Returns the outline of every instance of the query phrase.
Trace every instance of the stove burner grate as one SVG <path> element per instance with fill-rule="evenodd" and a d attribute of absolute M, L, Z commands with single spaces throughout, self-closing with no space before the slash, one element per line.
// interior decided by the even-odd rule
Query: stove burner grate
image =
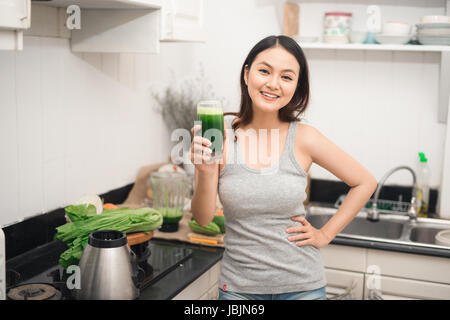
<path fill-rule="evenodd" d="M 7 294 L 8 298 L 14 300 L 57 300 L 61 299 L 61 292 L 51 285 L 47 284 L 39 283 L 34 283 L 30 284 L 24 284 L 10 289 Z"/>

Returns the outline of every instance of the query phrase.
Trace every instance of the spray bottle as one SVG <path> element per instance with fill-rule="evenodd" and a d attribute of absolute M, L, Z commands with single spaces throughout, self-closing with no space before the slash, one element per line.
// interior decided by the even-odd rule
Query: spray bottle
<path fill-rule="evenodd" d="M 418 216 L 423 217 L 427 217 L 429 212 L 429 193 L 430 173 L 430 169 L 428 165 L 428 160 L 423 152 L 419 152 L 419 158 L 417 180 L 418 187 L 417 192 L 417 199 L 420 200 L 421 206 L 418 212 Z"/>

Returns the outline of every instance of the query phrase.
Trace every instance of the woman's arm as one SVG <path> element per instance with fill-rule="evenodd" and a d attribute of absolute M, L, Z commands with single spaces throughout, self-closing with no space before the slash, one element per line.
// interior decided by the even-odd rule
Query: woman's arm
<path fill-rule="evenodd" d="M 208 225 L 212 220 L 215 213 L 217 193 L 218 177 L 218 163 L 213 165 L 217 168 L 210 172 L 202 172 L 196 168 L 194 178 L 194 194 L 191 203 L 191 210 L 194 218 L 199 225 L 204 226 Z"/>
<path fill-rule="evenodd" d="M 318 247 L 322 247 L 331 242 L 334 237 L 344 229 L 364 206 L 370 198 L 377 186 L 377 182 L 371 173 L 353 158 L 325 137 L 316 129 L 310 126 L 304 126 L 302 137 L 302 149 L 311 159 L 311 161 L 319 165 L 327 170 L 351 187 L 344 201 L 332 218 L 319 230 L 315 229 L 303 217 L 292 217 L 294 221 L 302 222 L 303 226 L 299 227 L 288 228 L 289 232 L 302 232 L 304 233 L 297 236 L 289 237 L 289 240 L 304 240 L 297 243 L 299 245 L 312 244 Z M 297 228 L 297 231 L 291 230 Z"/>
<path fill-rule="evenodd" d="M 209 148 L 211 145 L 211 141 L 200 136 L 195 136 L 195 132 L 201 130 L 201 126 L 194 126 L 191 130 L 194 136 L 191 146 L 191 162 L 195 165 L 194 184 L 194 194 L 191 203 L 191 211 L 195 220 L 199 225 L 204 226 L 208 225 L 212 220 L 216 211 L 216 203 L 218 186 L 219 172 L 219 163 L 224 163 L 227 152 L 227 130 L 224 130 L 223 145 L 224 146 L 222 159 L 211 160 L 209 156 L 212 152 Z M 227 128 L 226 123 L 224 120 L 224 128 Z"/>

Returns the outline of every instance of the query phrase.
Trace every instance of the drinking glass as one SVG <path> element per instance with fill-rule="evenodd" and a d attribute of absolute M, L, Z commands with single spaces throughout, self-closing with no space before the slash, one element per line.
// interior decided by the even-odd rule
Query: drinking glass
<path fill-rule="evenodd" d="M 214 100 L 209 100 L 207 101 L 200 101 L 197 105 L 197 119 L 201 124 L 201 133 L 202 137 L 206 138 L 211 141 L 211 159 L 218 159 L 222 158 L 223 149 L 224 133 L 224 124 L 223 111 L 222 106 L 220 101 Z"/>

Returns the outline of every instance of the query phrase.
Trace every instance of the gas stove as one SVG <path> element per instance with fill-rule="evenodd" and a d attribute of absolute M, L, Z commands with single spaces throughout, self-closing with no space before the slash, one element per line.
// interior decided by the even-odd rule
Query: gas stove
<path fill-rule="evenodd" d="M 16 300 L 73 300 L 73 290 L 68 289 L 68 280 L 71 274 L 67 274 L 63 268 L 58 265 L 54 265 L 46 270 L 26 280 L 21 281 L 21 274 L 14 270 L 8 270 L 11 284 L 7 287 L 7 299 Z M 147 241 L 130 247 L 135 254 L 139 266 L 142 270 L 139 282 L 139 288 L 141 292 L 154 284 L 183 263 L 192 257 L 193 250 L 189 248 L 169 245 L 170 244 Z"/>

